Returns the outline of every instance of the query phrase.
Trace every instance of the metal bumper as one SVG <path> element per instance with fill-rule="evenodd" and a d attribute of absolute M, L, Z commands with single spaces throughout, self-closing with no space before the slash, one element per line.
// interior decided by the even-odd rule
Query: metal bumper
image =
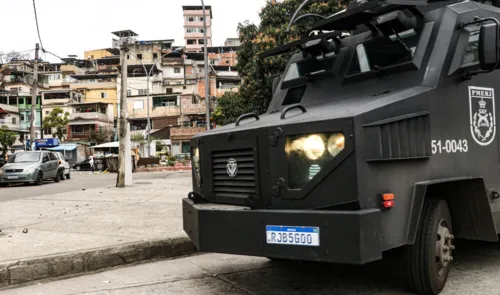
<path fill-rule="evenodd" d="M 189 199 L 183 199 L 183 221 L 184 229 L 198 249 L 203 252 L 212 252 L 300 260 L 352 264 L 363 264 L 382 259 L 382 240 L 380 226 L 381 211 L 377 209 L 354 211 L 323 211 L 301 210 L 251 210 L 247 207 L 212 204 L 195 204 Z M 320 246 L 315 247 L 267 244 L 265 225 L 302 226 L 314 226 L 320 228 Z"/>
<path fill-rule="evenodd" d="M 20 173 L 16 174 L 8 174 L 0 175 L 0 183 L 6 184 L 11 183 L 25 183 L 34 182 L 36 179 L 36 173 Z M 18 177 L 15 179 L 9 179 L 9 177 Z"/>

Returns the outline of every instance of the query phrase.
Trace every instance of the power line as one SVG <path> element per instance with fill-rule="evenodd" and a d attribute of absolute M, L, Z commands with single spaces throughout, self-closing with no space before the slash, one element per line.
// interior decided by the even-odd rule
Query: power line
<path fill-rule="evenodd" d="M 36 7 L 35 0 L 33 0 L 34 14 L 35 16 L 36 26 L 38 34 L 39 41 L 42 49 L 43 51 L 43 45 L 40 33 L 39 26 L 38 22 L 37 13 Z"/>

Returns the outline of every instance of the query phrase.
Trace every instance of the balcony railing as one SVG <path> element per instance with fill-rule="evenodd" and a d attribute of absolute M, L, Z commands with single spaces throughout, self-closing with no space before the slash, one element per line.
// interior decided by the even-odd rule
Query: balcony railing
<path fill-rule="evenodd" d="M 113 122 L 111 121 L 107 114 L 99 113 L 95 112 L 89 113 L 91 112 L 87 113 L 75 113 L 71 114 L 69 118 L 70 122 L 80 120 L 91 121 L 109 122 Z"/>
<path fill-rule="evenodd" d="M 84 70 L 74 65 L 62 65 L 61 67 L 61 71 L 62 73 L 77 74 L 84 74 L 85 72 Z"/>
<path fill-rule="evenodd" d="M 89 139 L 90 137 L 90 132 L 71 132 L 70 130 L 70 133 L 68 137 L 69 140 L 82 139 Z"/>

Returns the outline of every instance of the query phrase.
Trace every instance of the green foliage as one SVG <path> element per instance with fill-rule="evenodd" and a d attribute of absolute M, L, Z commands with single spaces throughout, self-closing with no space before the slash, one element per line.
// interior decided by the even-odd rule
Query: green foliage
<path fill-rule="evenodd" d="M 156 144 L 156 151 L 159 152 L 164 152 L 168 146 L 169 145 L 167 145 L 161 141 L 157 141 Z"/>
<path fill-rule="evenodd" d="M 137 133 L 132 135 L 131 136 L 131 142 L 135 144 L 139 149 L 141 151 L 143 150 L 145 146 L 147 146 L 157 139 L 154 137 L 150 136 L 149 139 L 145 138 L 143 134 Z"/>
<path fill-rule="evenodd" d="M 67 126 L 69 122 L 69 113 L 64 111 L 60 108 L 54 108 L 49 115 L 44 118 L 42 127 L 46 130 L 50 130 L 54 138 L 57 138 L 63 142 L 66 131 Z"/>
<path fill-rule="evenodd" d="M 310 18 L 302 20 L 295 24 L 287 34 L 286 30 L 289 22 L 295 11 L 304 0 L 286 0 L 282 1 L 268 0 L 260 14 L 261 22 L 259 26 L 247 22 L 239 24 L 238 29 L 240 40 L 242 44 L 238 54 L 238 70 L 243 79 L 243 82 L 238 93 L 227 93 L 219 99 L 217 108 L 214 112 L 214 119 L 218 125 L 224 125 L 235 121 L 238 116 L 244 113 L 253 112 L 260 114 L 266 112 L 272 97 L 272 83 L 274 76 L 283 72 L 289 59 L 293 53 L 288 53 L 264 59 L 259 59 L 258 54 L 301 38 L 307 35 L 314 20 Z M 299 14 L 313 13 L 328 16 L 345 8 L 348 2 L 344 0 L 317 0 L 305 7 Z"/>
<path fill-rule="evenodd" d="M 100 144 L 108 142 L 110 142 L 114 134 L 113 130 L 110 128 L 101 126 L 97 131 L 93 130 L 90 131 L 89 137 L 90 141 Z"/>
<path fill-rule="evenodd" d="M 8 127 L 3 125 L 0 129 L 0 143 L 2 151 L 2 156 L 5 160 L 6 155 L 8 151 L 8 148 L 14 144 L 17 138 L 17 134 L 14 132 L 10 131 Z"/>

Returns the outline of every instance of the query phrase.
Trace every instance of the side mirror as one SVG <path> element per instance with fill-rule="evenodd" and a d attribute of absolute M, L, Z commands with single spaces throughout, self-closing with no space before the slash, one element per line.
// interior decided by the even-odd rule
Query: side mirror
<path fill-rule="evenodd" d="M 498 27 L 496 23 L 483 24 L 480 29 L 478 49 L 480 65 L 482 70 L 494 70 L 499 62 L 498 57 Z"/>

